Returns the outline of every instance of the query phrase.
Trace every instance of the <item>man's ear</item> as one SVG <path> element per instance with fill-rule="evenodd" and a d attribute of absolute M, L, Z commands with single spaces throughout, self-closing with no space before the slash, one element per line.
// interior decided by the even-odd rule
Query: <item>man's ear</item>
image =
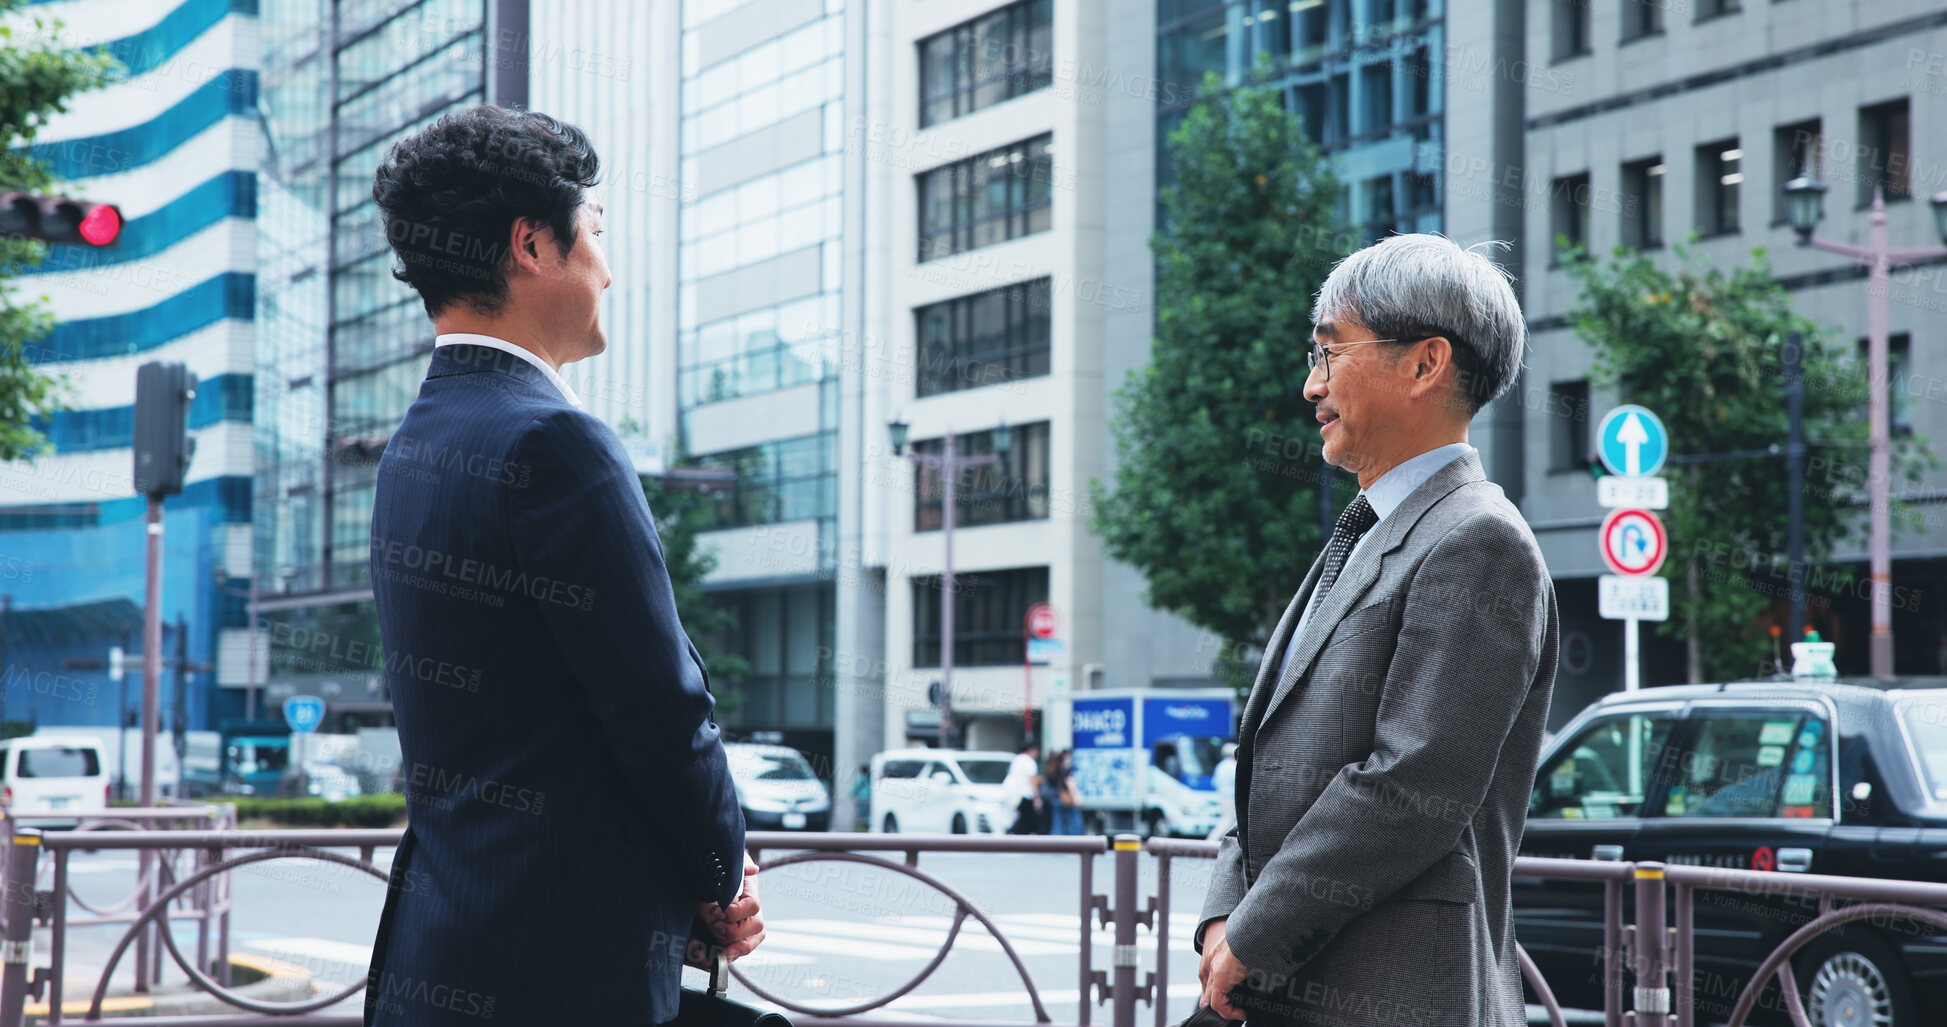
<path fill-rule="evenodd" d="M 508 252 L 512 262 L 516 268 L 530 272 L 538 270 L 539 258 L 536 236 L 538 224 L 530 218 L 516 217 L 510 226 L 508 241 Z"/>

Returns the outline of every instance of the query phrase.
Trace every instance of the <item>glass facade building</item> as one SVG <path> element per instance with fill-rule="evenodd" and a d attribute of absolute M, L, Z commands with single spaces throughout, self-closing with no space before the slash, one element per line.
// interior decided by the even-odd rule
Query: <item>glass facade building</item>
<path fill-rule="evenodd" d="M 1158 0 L 1158 189 L 1174 182 L 1166 137 L 1192 106 L 1205 74 L 1215 72 L 1228 87 L 1244 84 L 1260 59 L 1268 63 L 1270 84 L 1282 92 L 1287 109 L 1299 114 L 1306 132 L 1333 158 L 1342 184 L 1342 213 L 1372 241 L 1394 232 L 1441 232 L 1445 29 L 1445 0 Z"/>
<path fill-rule="evenodd" d="M 835 705 L 830 661 L 834 646 L 839 468 L 837 443 L 845 228 L 846 4 L 840 0 L 765 3 L 762 17 L 739 0 L 689 0 L 682 5 L 679 244 L 677 263 L 676 446 L 682 463 L 736 473 L 736 485 L 720 495 L 705 543 L 733 556 L 748 548 L 742 532 L 789 524 L 817 553 L 811 564 L 784 573 L 712 580 L 712 599 L 736 612 L 738 627 L 719 643 L 748 660 L 752 670 L 720 712 L 725 727 L 742 735 L 763 731 L 822 759 L 832 755 Z"/>
<path fill-rule="evenodd" d="M 520 102 L 526 96 L 524 59 L 499 59 L 495 39 L 525 47 L 525 0 L 281 0 L 263 12 L 260 193 L 264 196 L 256 315 L 268 325 L 257 349 L 257 534 L 257 601 L 270 636 L 267 702 L 300 690 L 349 701 L 382 699 L 375 644 L 377 635 L 366 568 L 376 462 L 422 381 L 434 331 L 415 292 L 390 276 L 392 258 L 371 193 L 374 172 L 389 145 L 449 111 L 485 101 Z M 275 640 L 316 636 L 339 643 L 301 654 Z M 364 659 L 337 661 L 332 653 L 360 653 Z"/>

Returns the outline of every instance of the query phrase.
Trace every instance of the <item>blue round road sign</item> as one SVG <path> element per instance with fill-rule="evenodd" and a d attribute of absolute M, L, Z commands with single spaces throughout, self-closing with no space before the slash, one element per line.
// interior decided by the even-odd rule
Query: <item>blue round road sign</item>
<path fill-rule="evenodd" d="M 1663 465 L 1669 453 L 1669 437 L 1664 425 L 1654 413 L 1639 405 L 1627 404 L 1612 409 L 1602 420 L 1598 434 L 1598 450 L 1601 460 L 1612 474 L 1627 476 L 1653 476 Z"/>
<path fill-rule="evenodd" d="M 292 696 L 283 702 L 283 712 L 287 723 L 295 733 L 309 733 L 315 731 L 321 724 L 325 711 L 325 703 L 321 698 L 314 696 Z"/>

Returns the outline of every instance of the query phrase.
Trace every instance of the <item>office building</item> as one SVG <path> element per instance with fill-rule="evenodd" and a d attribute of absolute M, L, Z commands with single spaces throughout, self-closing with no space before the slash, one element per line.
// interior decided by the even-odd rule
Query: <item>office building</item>
<path fill-rule="evenodd" d="M 1857 374 L 1864 380 L 1867 301 L 1863 268 L 1838 255 L 1796 246 L 1781 187 L 1807 167 L 1830 186 L 1819 236 L 1865 245 L 1873 189 L 1883 189 L 1892 247 L 1938 247 L 1942 240 L 1926 198 L 1947 187 L 1947 139 L 1928 133 L 1947 93 L 1947 14 L 1918 0 L 1885 3 L 1709 2 L 1686 8 L 1637 3 L 1593 4 L 1531 0 L 1526 5 L 1525 61 L 1543 83 L 1521 90 L 1524 156 L 1515 182 L 1527 240 L 1522 277 L 1534 346 L 1523 404 L 1525 509 L 1556 578 L 1563 619 L 1557 710 L 1570 711 L 1619 684 L 1621 630 L 1596 616 L 1597 526 L 1602 513 L 1585 463 L 1597 419 L 1624 397 L 1590 384 L 1593 356 L 1566 324 L 1576 287 L 1544 241 L 1565 234 L 1605 257 L 1615 245 L 1644 249 L 1673 264 L 1675 246 L 1695 232 L 1694 251 L 1718 269 L 1748 265 L 1752 248 L 1763 246 L 1794 308 L 1858 346 Z M 1935 468 L 1917 485 L 1893 483 L 1918 520 L 1892 533 L 1896 673 L 1937 675 L 1947 669 L 1939 596 L 1947 573 L 1947 475 Z M 1946 349 L 1939 334 L 1941 261 L 1895 273 L 1890 299 L 1890 419 L 1894 438 L 1947 437 Z M 1858 530 L 1838 545 L 1832 561 L 1852 579 L 1812 589 L 1807 621 L 1836 643 L 1842 673 L 1865 673 L 1870 619 L 1863 506 Z M 1865 489 L 1863 451 L 1858 460 L 1809 470 L 1806 502 Z M 1681 640 L 1656 637 L 1645 624 L 1644 683 L 1682 681 L 1685 673 Z M 1765 455 L 1736 473 L 1784 474 L 1782 460 Z M 1754 630 L 1785 621 L 1785 598 L 1778 596 Z M 1677 538 L 1670 559 L 1686 559 L 1699 540 Z M 1756 588 L 1784 582 L 1758 573 Z"/>
<path fill-rule="evenodd" d="M 249 672 L 243 595 L 252 567 L 253 272 L 255 265 L 257 139 L 250 119 L 258 97 L 256 0 L 122 1 L 34 5 L 9 17 L 13 32 L 31 35 L 37 17 L 66 45 L 98 49 L 118 59 L 126 72 L 105 88 L 77 95 L 40 130 L 33 150 L 72 196 L 118 204 L 127 223 L 112 248 L 51 244 L 44 262 L 11 283 L 22 300 L 43 296 L 56 325 L 26 349 L 33 364 L 64 379 L 67 408 L 39 424 L 53 450 L 0 471 L 0 645 L 5 647 L 4 719 L 44 725 L 111 725 L 140 708 L 140 664 L 117 681 L 111 674 L 110 649 L 142 650 L 147 501 L 134 491 L 132 445 L 136 368 L 149 361 L 182 361 L 200 382 L 188 421 L 196 447 L 184 490 L 164 505 L 161 614 L 164 624 L 161 690 L 165 727 L 201 728 L 232 711 Z"/>
<path fill-rule="evenodd" d="M 434 334 L 417 294 L 390 276 L 392 257 L 370 192 L 374 173 L 387 146 L 448 111 L 483 102 L 521 104 L 527 100 L 527 2 L 521 0 L 281 0 L 262 11 L 262 96 L 258 107 L 260 220 L 255 316 L 264 327 L 257 351 L 256 608 L 258 645 L 268 667 L 261 696 L 249 696 L 247 706 L 259 713 L 292 694 L 314 694 L 355 712 L 362 706 L 382 721 L 385 701 L 368 571 L 370 515 L 378 457 L 420 387 Z"/>

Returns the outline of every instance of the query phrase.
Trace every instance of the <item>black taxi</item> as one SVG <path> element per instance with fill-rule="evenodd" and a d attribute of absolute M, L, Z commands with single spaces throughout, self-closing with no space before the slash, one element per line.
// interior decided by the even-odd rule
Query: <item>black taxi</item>
<path fill-rule="evenodd" d="M 1607 696 L 1573 718 L 1548 744 L 1540 762 L 1520 853 L 1530 856 L 1635 861 L 1947 882 L 1947 677 L 1819 683 L 1776 681 L 1658 687 Z M 1792 965 L 1814 1026 L 1947 1024 L 1947 938 L 1912 917 L 1858 922 L 1826 934 L 1802 950 Z M 1817 914 L 1816 899 L 1697 891 L 1694 909 L 1696 1024 L 1724 1022 L 1756 967 L 1786 936 Z M 1565 1006 L 1601 1009 L 1602 886 L 1515 878 L 1516 934 Z M 1774 986 L 1760 998 L 1752 1023 L 1789 1023 Z"/>

